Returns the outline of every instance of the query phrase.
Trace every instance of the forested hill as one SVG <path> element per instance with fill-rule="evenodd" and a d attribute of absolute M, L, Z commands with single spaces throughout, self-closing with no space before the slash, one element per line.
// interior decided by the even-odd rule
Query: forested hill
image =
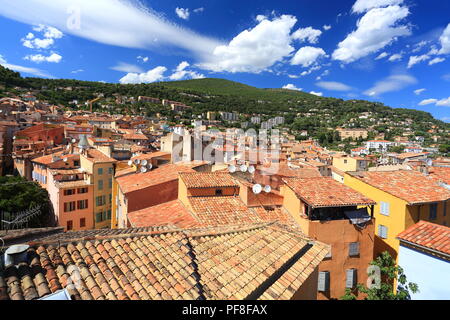
<path fill-rule="evenodd" d="M 433 124 L 445 130 L 450 127 L 447 123 L 434 119 L 430 113 L 409 109 L 393 109 L 382 104 L 360 100 L 349 100 L 321 97 L 298 91 L 282 89 L 261 89 L 228 80 L 211 78 L 147 84 L 133 84 L 125 85 L 108 83 L 61 79 L 21 78 L 20 74 L 0 66 L 0 97 L 7 94 L 16 93 L 14 88 L 18 87 L 34 91 L 40 99 L 47 100 L 51 103 L 67 106 L 74 99 L 82 102 L 97 97 L 98 93 L 103 93 L 106 98 L 111 97 L 115 94 L 126 96 L 148 96 L 178 101 L 185 103 L 193 107 L 193 114 L 201 114 L 207 111 L 235 111 L 245 114 L 263 114 L 269 117 L 279 115 L 286 116 L 287 124 L 296 130 L 317 130 L 321 128 L 334 128 L 352 123 L 353 127 L 366 127 L 374 123 L 359 119 L 360 113 L 369 112 L 377 119 L 389 119 L 390 123 L 402 122 L 406 119 L 412 119 L 411 129 L 417 131 L 427 131 Z M 306 113 L 313 113 L 306 119 L 300 116 Z M 62 90 L 70 86 L 73 90 Z M 378 131 L 384 132 L 382 126 Z"/>

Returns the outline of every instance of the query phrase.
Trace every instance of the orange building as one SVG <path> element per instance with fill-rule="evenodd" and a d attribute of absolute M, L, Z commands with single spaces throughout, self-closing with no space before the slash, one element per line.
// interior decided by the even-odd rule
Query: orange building
<path fill-rule="evenodd" d="M 45 141 L 49 142 L 52 141 L 54 145 L 58 145 L 63 143 L 65 138 L 65 131 L 64 126 L 48 124 L 41 123 L 41 124 L 36 125 L 23 130 L 16 133 L 17 139 L 23 139 L 30 140 L 36 142 L 41 141 Z"/>
<path fill-rule="evenodd" d="M 350 188 L 328 177 L 318 178 L 285 178 L 286 185 L 282 187 L 281 192 L 284 196 L 283 206 L 294 218 L 306 236 L 331 245 L 331 251 L 319 267 L 319 276 L 317 298 L 321 300 L 332 299 L 338 299 L 344 295 L 347 288 L 361 298 L 356 289 L 356 283 L 365 283 L 367 279 L 367 267 L 373 259 L 374 243 L 374 230 L 373 207 L 376 203 Z M 370 206 L 370 215 L 366 206 Z"/>

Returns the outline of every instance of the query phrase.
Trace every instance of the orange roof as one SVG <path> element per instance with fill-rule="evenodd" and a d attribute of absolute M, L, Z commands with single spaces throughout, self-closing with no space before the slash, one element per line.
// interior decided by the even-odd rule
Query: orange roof
<path fill-rule="evenodd" d="M 450 185 L 450 167 L 433 167 L 429 168 L 429 173 L 432 178 L 436 179 L 436 181 L 442 182 L 446 184 Z"/>
<path fill-rule="evenodd" d="M 180 173 L 180 179 L 185 183 L 187 188 L 203 188 L 226 187 L 237 187 L 238 183 L 234 180 L 230 174 L 226 172 L 216 172 L 212 173 L 196 172 L 191 173 Z"/>
<path fill-rule="evenodd" d="M 189 197 L 190 204 L 195 216 L 204 224 L 208 226 L 229 225 L 240 225 L 250 223 L 257 223 L 261 222 L 261 218 L 255 213 L 249 210 L 239 197 L 228 196 L 230 197 Z"/>
<path fill-rule="evenodd" d="M 148 140 L 147 136 L 146 136 L 143 134 L 133 133 L 135 134 L 124 134 L 123 137 L 124 139 L 129 140 Z"/>
<path fill-rule="evenodd" d="M 91 162 L 96 163 L 103 163 L 112 162 L 116 162 L 118 161 L 114 159 L 109 157 L 100 151 L 96 149 L 87 149 L 86 152 L 87 152 L 87 156 L 85 156 L 86 159 Z"/>
<path fill-rule="evenodd" d="M 178 180 L 178 174 L 181 172 L 195 172 L 192 165 L 186 166 L 187 165 L 167 164 L 145 173 L 137 173 L 121 176 L 116 178 L 118 184 L 120 188 L 124 194 L 128 193 L 145 188 L 174 180 Z"/>
<path fill-rule="evenodd" d="M 415 153 L 409 152 L 411 153 L 403 153 L 396 156 L 396 158 L 401 159 L 405 159 L 409 158 L 416 157 L 424 156 L 429 154 L 428 152 L 420 153 Z"/>
<path fill-rule="evenodd" d="M 165 203 L 129 213 L 128 218 L 133 228 L 134 227 L 163 226 L 164 225 L 173 225 L 180 228 L 188 228 L 197 227 L 201 225 L 190 213 L 178 199 Z"/>
<path fill-rule="evenodd" d="M 138 156 L 131 158 L 131 160 L 149 160 L 158 157 L 165 157 L 169 156 L 170 159 L 171 154 L 166 152 L 158 151 L 159 152 L 154 152 L 146 154 L 142 154 Z"/>
<path fill-rule="evenodd" d="M 366 197 L 362 194 L 328 177 L 321 177 L 319 178 L 305 178 L 301 179 L 297 178 L 287 178 L 283 179 L 289 188 L 293 190 L 300 199 L 309 205 L 314 208 L 325 207 L 338 207 L 364 205 L 374 205 L 376 202 Z"/>
<path fill-rule="evenodd" d="M 290 168 L 288 165 L 280 163 L 277 172 L 276 170 L 276 175 L 284 177 L 293 177 L 302 178 L 317 177 L 321 177 L 321 175 L 317 168 Z M 271 172 L 271 170 L 267 170 L 265 167 L 259 166 L 258 169 L 264 174 L 265 171 Z"/>
<path fill-rule="evenodd" d="M 450 259 L 450 228 L 446 226 L 439 225 L 425 221 L 419 221 L 419 222 L 405 230 L 397 236 L 398 240 L 423 247 L 437 251 L 446 255 Z"/>
<path fill-rule="evenodd" d="M 400 171 L 372 172 L 349 172 L 348 174 L 374 187 L 406 201 L 411 205 L 441 201 L 450 199 L 450 191 L 438 185 L 436 180 L 419 172 L 411 170 L 398 170 Z"/>

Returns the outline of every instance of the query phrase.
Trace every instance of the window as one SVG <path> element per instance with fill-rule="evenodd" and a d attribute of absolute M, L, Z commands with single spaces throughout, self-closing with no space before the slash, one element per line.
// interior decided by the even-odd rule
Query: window
<path fill-rule="evenodd" d="M 359 247 L 359 242 L 353 242 L 349 244 L 349 255 L 350 257 L 357 256 L 360 254 Z"/>
<path fill-rule="evenodd" d="M 318 281 L 318 291 L 323 292 L 325 292 L 329 290 L 330 277 L 330 273 L 327 271 L 322 271 L 324 272 L 319 272 Z"/>
<path fill-rule="evenodd" d="M 107 212 L 107 220 L 111 220 L 111 210 L 110 208 Z"/>
<path fill-rule="evenodd" d="M 98 183 L 98 190 L 103 190 L 103 180 L 99 180 Z"/>
<path fill-rule="evenodd" d="M 78 190 L 78 194 L 84 194 L 88 192 L 88 188 L 79 188 Z"/>
<path fill-rule="evenodd" d="M 104 194 L 103 196 L 100 196 L 96 197 L 96 206 L 101 206 L 106 204 L 105 198 Z"/>
<path fill-rule="evenodd" d="M 111 190 L 112 186 L 112 178 L 110 178 L 108 182 L 109 183 L 109 187 Z"/>
<path fill-rule="evenodd" d="M 98 223 L 103 221 L 102 218 L 102 212 L 98 212 L 97 214 L 96 212 L 96 222 Z"/>
<path fill-rule="evenodd" d="M 88 201 L 87 199 L 85 200 L 79 200 L 77 203 L 78 209 L 82 209 L 81 210 L 89 208 L 88 207 Z"/>
<path fill-rule="evenodd" d="M 81 218 L 80 221 L 80 227 L 82 228 L 86 226 L 86 219 L 85 218 Z"/>
<path fill-rule="evenodd" d="M 217 189 L 215 192 L 215 195 L 218 196 L 222 196 L 223 195 L 223 191 L 221 189 Z"/>
<path fill-rule="evenodd" d="M 98 175 L 103 175 L 103 168 L 98 168 Z"/>
<path fill-rule="evenodd" d="M 109 202 L 111 205 L 112 201 L 112 194 L 109 194 Z"/>
<path fill-rule="evenodd" d="M 80 162 L 78 160 L 74 160 L 74 166 L 78 166 L 76 167 L 80 166 Z"/>
<path fill-rule="evenodd" d="M 73 221 L 69 220 L 68 222 L 67 220 L 67 230 L 70 231 L 68 230 L 73 230 Z"/>
<path fill-rule="evenodd" d="M 387 227 L 383 225 L 379 225 L 378 228 L 378 236 L 384 239 L 387 239 L 388 237 L 388 227 Z"/>
<path fill-rule="evenodd" d="M 75 209 L 75 201 L 71 202 L 68 202 L 64 203 L 64 212 L 70 212 L 75 211 L 76 207 Z"/>
<path fill-rule="evenodd" d="M 380 202 L 380 214 L 387 216 L 389 216 L 390 212 L 390 203 L 384 202 Z"/>
<path fill-rule="evenodd" d="M 443 207 L 443 216 L 446 216 L 446 210 L 447 204 L 445 201 L 443 204 L 444 209 Z"/>
<path fill-rule="evenodd" d="M 432 220 L 436 220 L 437 218 L 437 208 L 438 204 L 436 203 L 434 203 L 430 205 L 430 214 L 429 219 Z"/>
<path fill-rule="evenodd" d="M 344 164 L 347 164 L 348 160 L 344 160 Z"/>
<path fill-rule="evenodd" d="M 113 173 L 113 168 L 111 167 L 109 168 L 108 169 L 108 174 L 112 175 Z"/>
<path fill-rule="evenodd" d="M 346 288 L 353 288 L 356 286 L 357 276 L 357 270 L 355 269 L 350 269 L 346 270 Z"/>
<path fill-rule="evenodd" d="M 74 195 L 76 190 L 74 189 L 66 189 L 68 190 L 64 190 L 64 196 L 67 196 Z"/>

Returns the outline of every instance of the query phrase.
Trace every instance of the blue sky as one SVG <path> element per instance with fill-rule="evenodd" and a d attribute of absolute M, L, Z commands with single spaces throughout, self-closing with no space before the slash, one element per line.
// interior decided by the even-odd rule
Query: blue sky
<path fill-rule="evenodd" d="M 224 78 L 263 88 L 286 88 L 346 99 L 364 99 L 382 102 L 389 106 L 411 108 L 429 112 L 439 119 L 450 122 L 450 0 L 316 0 L 276 1 L 260 0 L 245 1 L 223 0 L 162 1 L 110 0 L 62 0 L 58 1 L 36 0 L 2 0 L 0 11 L 0 64 L 19 71 L 25 76 L 37 76 L 53 78 L 73 78 L 82 80 L 130 83 L 165 81 L 209 77 Z"/>

